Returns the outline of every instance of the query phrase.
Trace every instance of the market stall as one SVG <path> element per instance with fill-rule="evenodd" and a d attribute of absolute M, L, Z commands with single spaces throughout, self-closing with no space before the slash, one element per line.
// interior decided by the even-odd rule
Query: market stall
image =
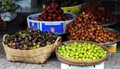
<path fill-rule="evenodd" d="M 75 9 L 79 9 L 79 13 L 69 11 L 65 11 L 65 9 L 55 2 L 52 2 L 48 4 L 44 5 L 44 6 L 41 10 L 41 12 L 34 13 L 29 15 L 26 17 L 26 21 L 27 27 L 22 32 L 21 30 L 11 34 L 9 33 L 4 34 L 1 41 L 2 43 L 7 61 L 26 63 L 43 65 L 48 63 L 50 57 L 54 54 L 54 59 L 55 57 L 56 61 L 60 63 L 60 68 L 63 69 L 104 69 L 105 67 L 105 62 L 111 58 L 109 57 L 112 57 L 111 53 L 115 53 L 117 52 L 117 48 L 120 38 L 120 33 L 119 31 L 115 29 L 110 27 L 111 26 L 117 25 L 118 22 L 119 24 L 119 18 L 114 15 L 109 9 L 103 6 L 101 2 L 94 0 L 90 0 L 90 1 L 80 4 L 81 5 Z M 64 4 L 65 3 L 61 4 L 64 5 Z"/>

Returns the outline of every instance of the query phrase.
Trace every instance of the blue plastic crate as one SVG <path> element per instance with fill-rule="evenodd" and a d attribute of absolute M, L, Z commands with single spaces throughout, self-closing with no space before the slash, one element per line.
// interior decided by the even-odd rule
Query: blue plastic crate
<path fill-rule="evenodd" d="M 35 22 L 30 22 L 29 24 L 29 28 L 36 29 L 40 29 L 40 27 L 39 23 Z"/>
<path fill-rule="evenodd" d="M 34 18 L 39 16 L 40 14 L 41 13 L 37 14 L 33 14 L 27 17 L 28 28 L 35 29 L 40 29 L 40 22 L 38 21 L 33 20 Z"/>

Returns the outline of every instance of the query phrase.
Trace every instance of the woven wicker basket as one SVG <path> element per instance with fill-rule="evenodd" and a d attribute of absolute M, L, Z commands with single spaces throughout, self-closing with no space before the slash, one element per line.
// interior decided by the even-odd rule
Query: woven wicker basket
<path fill-rule="evenodd" d="M 31 63 L 45 63 L 45 62 L 53 52 L 56 46 L 58 46 L 61 42 L 61 37 L 58 37 L 54 44 L 51 44 L 51 45 L 36 49 L 32 50 L 22 50 L 9 48 L 8 46 L 4 44 L 4 40 L 6 36 L 10 36 L 6 34 L 3 36 L 3 40 L 2 43 L 6 54 L 7 60 L 12 61 L 17 61 Z"/>
<path fill-rule="evenodd" d="M 62 42 L 57 48 L 56 46 L 55 52 L 58 60 L 64 63 L 76 66 L 89 66 L 98 64 L 102 62 L 107 59 L 108 55 L 108 51 L 106 47 L 102 46 L 101 47 L 105 50 L 107 51 L 107 55 L 104 57 L 100 59 L 96 60 L 87 61 L 79 60 L 74 60 L 61 56 L 57 51 L 57 49 L 60 45 L 61 47 Z M 73 40 L 71 41 L 71 40 L 63 43 L 69 44 L 75 42 Z M 81 42 L 81 41 L 80 40 L 80 42 Z M 93 43 L 93 42 L 92 41 L 92 43 Z"/>

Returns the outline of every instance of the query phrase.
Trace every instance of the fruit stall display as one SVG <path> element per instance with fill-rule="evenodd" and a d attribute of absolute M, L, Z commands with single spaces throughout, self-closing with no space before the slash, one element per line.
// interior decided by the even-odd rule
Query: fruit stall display
<path fill-rule="evenodd" d="M 13 1 L 9 0 L 0 0 L 0 15 L 3 21 L 5 21 L 9 22 L 13 20 L 13 18 L 14 20 L 17 15 L 15 11 L 17 11 L 15 10 L 21 7 L 17 4 L 11 2 Z"/>
<path fill-rule="evenodd" d="M 60 1 L 56 0 L 45 0 L 41 2 L 46 5 L 47 5 L 52 2 L 58 3 L 61 7 L 66 7 L 71 6 L 78 5 L 84 2 L 82 1 L 84 0 L 73 0 L 75 1 L 67 0 L 58 0 Z"/>
<path fill-rule="evenodd" d="M 13 11 L 20 7 L 19 5 L 12 3 L 12 1 L 10 0 L 1 0 L 0 3 L 0 12 Z"/>
<path fill-rule="evenodd" d="M 17 32 L 16 34 L 12 35 L 5 34 L 3 37 L 3 42 L 2 42 L 4 49 L 6 53 L 7 59 L 11 61 L 18 61 L 32 63 L 45 63 L 45 62 L 49 57 L 52 53 L 57 45 L 59 45 L 59 44 L 61 41 L 61 37 L 52 33 L 44 32 L 42 32 L 38 30 L 26 29 L 28 30 Z"/>
<path fill-rule="evenodd" d="M 9 36 L 6 37 L 4 43 L 5 44 L 9 47 L 14 49 L 27 50 L 35 49 L 47 46 L 47 45 L 51 45 L 51 44 L 55 43 L 56 40 L 58 36 L 52 33 L 44 32 L 42 32 L 38 30 L 33 30 L 29 29 L 26 31 L 21 31 L 16 33 L 16 34 Z"/>
<path fill-rule="evenodd" d="M 56 52 L 58 60 L 65 63 L 73 65 L 83 66 L 94 65 L 102 62 L 107 58 L 108 54 L 107 49 L 104 47 L 95 43 L 91 42 L 77 41 L 79 42 L 75 41 L 68 41 L 62 44 L 56 48 Z"/>
<path fill-rule="evenodd" d="M 41 3 L 43 3 L 43 8 L 49 4 L 50 3 L 54 2 L 59 4 L 65 13 L 68 12 L 72 13 L 77 15 L 78 14 L 80 10 L 79 9 L 81 5 L 84 1 L 85 0 L 73 0 L 75 1 L 67 0 L 58 0 L 60 1 L 56 0 L 45 0 Z"/>
<path fill-rule="evenodd" d="M 12 2 L 10 1 L 12 0 L 3 0 L 1 1 L 0 2 L 0 8 L 3 9 L 10 9 L 10 10 L 14 8 L 14 6 Z"/>
<path fill-rule="evenodd" d="M 117 22 L 118 21 L 117 17 L 113 14 L 112 13 L 112 12 L 109 8 L 105 7 L 104 7 L 102 3 L 96 0 L 90 0 L 90 1 L 81 5 L 80 12 L 83 12 L 90 13 L 94 16 L 96 21 L 100 22 L 100 24 L 113 24 Z"/>
<path fill-rule="evenodd" d="M 68 31 L 70 34 L 70 39 L 75 40 L 76 40 L 91 41 L 99 43 L 106 43 L 118 41 L 120 38 L 120 33 L 114 32 L 109 31 L 109 30 L 104 27 L 100 25 L 97 25 L 100 23 L 94 20 L 94 16 L 90 16 L 84 13 L 81 14 L 80 14 L 77 16 L 76 17 L 73 21 L 69 26 Z"/>
<path fill-rule="evenodd" d="M 43 9 L 42 10 L 41 15 L 39 15 L 39 17 L 34 18 L 34 20 L 45 21 L 59 21 L 70 20 L 71 19 L 68 15 L 64 14 L 64 12 L 63 11 L 57 3 L 51 3 L 48 5 Z"/>
<path fill-rule="evenodd" d="M 12 35 L 5 34 L 3 37 L 3 41 L 2 42 L 4 49 L 6 53 L 7 60 L 14 61 L 26 62 L 31 63 L 45 63 L 54 50 L 55 50 L 58 60 L 65 63 L 73 65 L 82 66 L 88 66 L 98 64 L 104 61 L 108 56 L 108 50 L 106 49 L 107 48 L 98 44 L 107 43 L 116 42 L 120 40 L 120 33 L 111 31 L 102 26 L 103 24 L 115 22 L 116 20 L 110 11 L 106 10 L 100 3 L 93 0 L 91 0 L 91 1 L 82 5 L 81 11 L 75 18 L 75 15 L 70 13 L 64 13 L 64 12 L 59 5 L 60 4 L 54 3 L 50 3 L 43 9 L 42 9 L 41 13 L 35 14 L 33 14 L 27 17 L 28 27 L 28 29 L 27 30 L 18 32 Z M 66 31 L 70 40 L 71 41 L 68 41 L 61 43 L 61 38 L 59 35 L 66 33 Z"/>
<path fill-rule="evenodd" d="M 68 24 L 73 21 L 73 20 L 75 16 L 74 14 L 68 13 L 64 13 L 63 11 L 57 3 L 51 3 L 48 5 L 43 9 L 42 9 L 41 13 L 37 14 L 34 14 L 30 15 L 27 17 L 28 27 L 34 29 L 38 29 L 44 32 L 44 31 L 56 33 L 54 34 L 62 34 L 66 33 L 66 29 Z"/>

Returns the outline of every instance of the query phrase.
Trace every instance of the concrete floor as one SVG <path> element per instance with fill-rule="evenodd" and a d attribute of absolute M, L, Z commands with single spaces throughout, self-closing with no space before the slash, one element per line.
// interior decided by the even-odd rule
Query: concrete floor
<path fill-rule="evenodd" d="M 14 21 L 8 24 L 8 28 L 7 31 L 3 32 L 0 33 L 0 69 L 60 69 L 61 62 L 58 61 L 55 55 L 51 56 L 45 64 L 31 64 L 25 63 L 15 62 L 11 62 L 6 59 L 5 53 L 2 46 L 1 41 L 2 43 L 2 38 L 3 34 L 8 33 L 8 34 L 12 34 L 16 32 L 17 31 L 23 30 L 27 27 L 25 25 L 27 24 L 20 24 L 20 22 L 26 23 L 27 22 L 22 22 L 25 20 L 21 21 L 20 19 L 24 19 L 21 17 L 18 18 Z M 120 69 L 120 50 L 119 52 L 120 48 L 120 44 L 118 42 L 117 51 L 116 53 L 112 53 L 110 57 L 107 58 L 109 59 L 105 61 L 105 64 L 104 69 Z M 116 27 L 114 28 L 118 28 L 120 27 Z"/>

